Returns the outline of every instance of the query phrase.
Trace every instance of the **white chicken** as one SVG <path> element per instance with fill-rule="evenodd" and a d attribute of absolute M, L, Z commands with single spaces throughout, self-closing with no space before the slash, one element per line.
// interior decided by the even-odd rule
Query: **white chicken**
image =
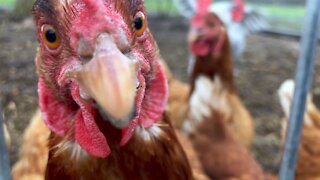
<path fill-rule="evenodd" d="M 232 2 L 230 1 L 221 1 L 213 3 L 209 9 L 213 12 L 217 14 L 227 27 L 229 37 L 231 42 L 233 55 L 234 60 L 239 60 L 244 52 L 246 47 L 246 37 L 249 32 L 253 32 L 258 31 L 262 29 L 267 26 L 266 19 L 251 7 L 244 4 L 243 0 L 233 0 Z"/>

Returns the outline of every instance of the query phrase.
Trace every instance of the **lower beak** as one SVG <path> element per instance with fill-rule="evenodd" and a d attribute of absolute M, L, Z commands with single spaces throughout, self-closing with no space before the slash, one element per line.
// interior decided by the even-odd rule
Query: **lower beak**
<path fill-rule="evenodd" d="M 121 126 L 127 125 L 132 118 L 132 115 L 134 111 L 134 103 L 136 90 L 135 83 L 136 79 L 135 64 L 121 52 L 113 41 L 110 35 L 105 33 L 100 35 L 99 35 L 93 58 L 81 68 L 71 72 L 70 74 L 72 78 L 76 79 L 83 91 L 90 97 L 96 101 L 100 109 L 111 117 L 110 121 L 116 125 L 122 124 Z M 127 121 L 125 122 L 119 122 L 121 121 Z"/>

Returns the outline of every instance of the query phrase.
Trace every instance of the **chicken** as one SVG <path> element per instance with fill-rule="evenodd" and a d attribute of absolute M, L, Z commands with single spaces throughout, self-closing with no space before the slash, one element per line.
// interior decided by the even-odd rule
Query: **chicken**
<path fill-rule="evenodd" d="M 194 101 L 191 96 L 197 96 L 194 91 L 195 84 L 198 80 L 199 77 L 204 76 L 211 79 L 218 75 L 221 77 L 222 83 L 226 91 L 227 91 L 229 103 L 232 108 L 231 117 L 228 123 L 235 133 L 240 142 L 250 148 L 254 135 L 254 130 L 252 118 L 250 114 L 241 101 L 237 93 L 233 78 L 233 72 L 232 57 L 230 51 L 230 46 L 228 40 L 228 36 L 225 30 L 225 27 L 218 17 L 213 13 L 206 11 L 211 2 L 210 0 L 199 0 L 198 14 L 193 19 L 189 36 L 189 45 L 195 57 L 195 63 L 191 65 L 192 69 L 190 85 L 189 86 L 181 82 L 173 77 L 168 67 L 166 66 L 169 85 L 168 115 L 174 120 L 175 127 L 182 128 L 185 132 L 191 131 L 195 131 L 196 123 L 192 120 L 186 122 L 188 111 L 194 110 L 188 106 Z M 193 102 L 199 104 L 195 109 L 200 109 L 207 105 L 198 102 Z M 204 88 L 202 93 L 207 93 Z M 215 101 L 215 99 L 210 99 L 211 101 Z"/>
<path fill-rule="evenodd" d="M 192 96 L 190 107 L 192 109 L 189 113 L 187 122 L 188 121 L 198 122 L 196 132 L 190 132 L 189 136 L 192 140 L 193 144 L 199 155 L 205 171 L 211 179 L 240 179 L 247 180 L 259 179 L 263 180 L 270 179 L 276 179 L 268 175 L 264 172 L 256 161 L 249 152 L 247 148 L 237 140 L 236 135 L 227 123 L 232 117 L 232 106 L 229 99 L 229 93 L 226 86 L 223 85 L 223 81 L 218 74 L 213 80 L 205 76 L 200 76 L 196 82 L 195 87 L 195 92 L 197 96 Z M 203 104 L 200 109 L 199 103 Z"/>
<path fill-rule="evenodd" d="M 34 117 L 32 118 L 30 123 L 24 133 L 22 142 L 23 143 L 20 149 L 19 161 L 14 164 L 12 171 L 12 176 L 13 180 L 39 180 L 44 179 L 45 168 L 47 163 L 48 155 L 47 140 L 49 136 L 50 132 L 48 128 L 45 125 L 41 117 L 40 111 L 37 111 Z"/>
<path fill-rule="evenodd" d="M 192 170 L 193 175 L 195 180 L 208 180 L 210 179 L 206 173 L 205 173 L 202 165 L 199 158 L 199 154 L 198 154 L 189 138 L 184 135 L 183 134 L 180 130 L 176 130 L 176 132 L 178 139 L 185 151 Z"/>
<path fill-rule="evenodd" d="M 40 46 L 36 61 L 39 77 L 39 101 L 42 118 L 51 131 L 48 143 L 48 157 L 45 173 L 46 179 L 92 179 L 92 174 L 97 179 L 193 179 L 196 172 L 191 170 L 187 157 L 169 120 L 164 111 L 167 99 L 167 86 L 164 71 L 158 61 L 159 57 L 157 47 L 147 26 L 147 20 L 142 0 L 127 1 L 121 0 L 98 1 L 86 0 L 55 1 L 50 0 L 37 0 L 34 6 L 34 13 Z"/>
<path fill-rule="evenodd" d="M 168 86 L 169 94 L 167 108 L 167 112 L 170 119 L 174 120 L 173 123 L 176 128 L 181 129 L 184 121 L 186 117 L 186 113 L 188 110 L 188 104 L 190 89 L 190 85 L 179 80 L 174 77 L 170 70 L 170 69 L 163 59 L 160 62 L 164 68 L 166 75 L 168 79 Z"/>
<path fill-rule="evenodd" d="M 320 113 L 316 106 L 312 103 L 312 96 L 309 94 L 307 98 L 306 109 L 304 115 L 304 125 L 302 131 L 299 149 L 299 153 L 295 175 L 295 180 L 312 180 L 320 178 L 320 174 L 319 170 L 320 166 L 320 144 L 319 140 L 320 136 Z M 290 114 L 290 107 L 292 102 L 294 90 L 294 80 L 287 80 L 283 82 L 278 91 L 278 94 L 280 99 L 280 103 L 283 109 L 285 116 L 282 121 L 282 139 L 284 145 L 285 139 L 285 135 Z"/>
<path fill-rule="evenodd" d="M 239 60 L 244 52 L 246 47 L 246 37 L 249 32 L 256 32 L 261 30 L 267 27 L 268 23 L 265 17 L 260 13 L 250 6 L 245 4 L 242 0 L 232 0 L 216 1 L 210 0 L 210 12 L 214 13 L 220 18 L 227 28 L 228 34 L 231 44 L 232 50 L 233 60 Z M 197 10 L 197 0 L 173 0 L 177 8 L 180 13 L 187 18 L 191 18 Z M 192 58 L 189 60 L 193 60 Z"/>

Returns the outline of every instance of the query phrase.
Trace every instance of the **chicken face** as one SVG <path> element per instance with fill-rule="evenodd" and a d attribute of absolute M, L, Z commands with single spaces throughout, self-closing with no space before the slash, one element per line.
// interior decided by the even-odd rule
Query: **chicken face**
<path fill-rule="evenodd" d="M 207 13 L 203 15 L 195 15 L 193 19 L 191 28 L 189 34 L 188 39 L 190 48 L 193 53 L 198 56 L 202 57 L 211 56 L 218 57 L 220 56 L 220 52 L 224 41 L 225 31 L 224 25 L 216 15 L 212 13 Z"/>
<path fill-rule="evenodd" d="M 215 14 L 208 11 L 208 7 L 211 5 L 211 0 L 197 0 L 197 11 L 192 19 L 191 26 L 188 38 L 189 45 L 191 50 L 195 55 L 203 57 L 207 56 L 212 55 L 216 57 L 220 55 L 220 52 L 224 41 L 225 29 L 223 24 L 221 20 Z"/>
<path fill-rule="evenodd" d="M 157 47 L 147 27 L 147 21 L 142 0 L 41 0 L 37 0 L 34 6 L 34 13 L 40 46 L 36 61 L 39 75 L 39 97 L 42 114 L 47 126 L 54 132 L 80 144 L 80 146 L 91 154 L 98 157 L 106 157 L 110 151 L 106 138 L 97 125 L 97 119 L 101 119 L 111 124 L 116 128 L 122 129 L 122 138 L 120 144 L 125 145 L 129 140 L 136 126 L 139 125 L 145 128 L 150 126 L 161 117 L 167 98 L 167 92 L 164 74 L 157 61 Z"/>

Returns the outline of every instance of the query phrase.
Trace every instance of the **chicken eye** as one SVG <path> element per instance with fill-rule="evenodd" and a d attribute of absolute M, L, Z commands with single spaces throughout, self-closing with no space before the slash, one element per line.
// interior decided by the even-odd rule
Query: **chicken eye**
<path fill-rule="evenodd" d="M 142 12 L 138 12 L 135 17 L 134 20 L 134 24 L 135 34 L 138 36 L 142 36 L 147 26 L 147 24 L 145 16 Z"/>
<path fill-rule="evenodd" d="M 42 39 L 47 47 L 54 50 L 55 49 L 57 49 L 60 45 L 60 38 L 57 33 L 55 29 L 52 26 L 48 25 L 43 25 L 42 28 Z"/>

